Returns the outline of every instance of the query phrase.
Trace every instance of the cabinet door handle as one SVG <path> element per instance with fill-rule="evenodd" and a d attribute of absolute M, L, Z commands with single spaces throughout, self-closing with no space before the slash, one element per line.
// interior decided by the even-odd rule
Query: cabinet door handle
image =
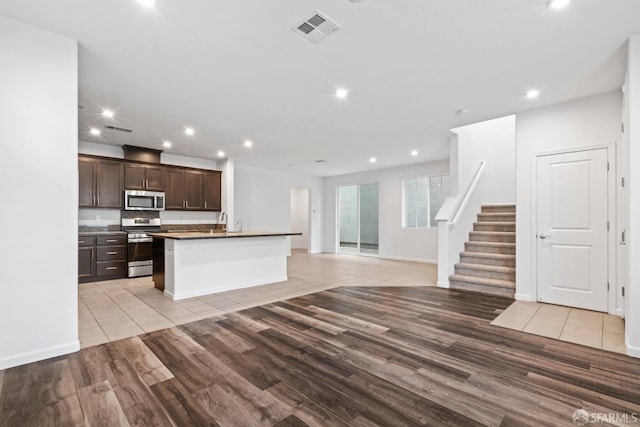
<path fill-rule="evenodd" d="M 78 242 L 79 244 L 83 244 L 86 242 L 83 240 L 79 240 Z"/>
<path fill-rule="evenodd" d="M 207 201 L 205 201 L 204 204 L 204 208 L 207 209 Z"/>
<path fill-rule="evenodd" d="M 110 255 L 117 255 L 118 252 L 116 251 L 110 251 L 112 252 L 108 252 L 105 254 Z"/>
<path fill-rule="evenodd" d="M 188 208 L 188 201 L 185 201 L 185 208 Z"/>
<path fill-rule="evenodd" d="M 115 243 L 118 241 L 115 239 L 108 239 L 107 238 L 106 243 Z"/>
<path fill-rule="evenodd" d="M 116 270 L 119 268 L 117 267 L 107 267 L 106 270 Z"/>

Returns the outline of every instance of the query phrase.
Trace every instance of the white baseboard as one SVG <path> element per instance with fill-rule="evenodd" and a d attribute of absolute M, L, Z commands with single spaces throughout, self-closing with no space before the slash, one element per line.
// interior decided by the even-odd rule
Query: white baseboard
<path fill-rule="evenodd" d="M 449 281 L 438 281 L 437 284 L 438 287 L 443 288 L 450 288 L 450 284 Z"/>
<path fill-rule="evenodd" d="M 516 293 L 515 296 L 515 300 L 522 301 L 536 302 L 532 295 L 526 294 Z"/>
<path fill-rule="evenodd" d="M 437 264 L 437 260 L 426 259 L 414 258 L 405 257 L 387 256 L 389 255 L 381 256 L 379 254 L 378 258 L 380 259 L 384 259 L 400 261 L 413 262 L 431 264 Z"/>
<path fill-rule="evenodd" d="M 21 354 L 0 359 L 0 370 L 8 369 L 9 368 L 47 359 L 75 352 L 79 351 L 80 347 L 80 341 L 76 341 L 69 344 L 64 344 Z"/>
<path fill-rule="evenodd" d="M 638 358 L 640 358 L 640 347 L 630 345 L 629 342 L 628 337 L 625 337 L 625 343 L 627 351 L 627 355 L 631 357 Z"/>

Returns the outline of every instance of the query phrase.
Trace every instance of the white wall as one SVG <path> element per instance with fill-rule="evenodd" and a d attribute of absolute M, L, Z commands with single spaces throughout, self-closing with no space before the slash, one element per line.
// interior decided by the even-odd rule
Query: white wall
<path fill-rule="evenodd" d="M 218 222 L 219 212 L 174 211 L 164 211 L 159 213 L 163 224 L 209 224 Z M 95 226 L 114 225 L 120 225 L 120 209 L 103 209 L 81 208 L 79 212 L 79 225 Z M 184 156 L 162 152 L 161 157 L 161 164 L 216 170 L 219 166 L 216 160 Z M 116 158 L 124 158 L 124 153 L 121 147 L 112 145 L 80 141 L 78 145 L 78 152 L 82 154 L 102 156 Z M 224 185 L 222 190 L 223 206 L 228 193 Z M 225 180 L 223 171 L 223 185 Z"/>
<path fill-rule="evenodd" d="M 629 212 L 630 216 L 629 229 L 629 258 L 630 262 L 626 295 L 626 341 L 628 354 L 640 358 L 640 262 L 640 206 L 640 160 L 640 35 L 635 35 L 629 40 L 628 63 L 628 80 L 626 96 L 627 106 L 627 140 L 629 144 L 629 189 Z"/>
<path fill-rule="evenodd" d="M 291 236 L 291 249 L 309 249 L 309 190 L 300 188 L 292 188 L 290 195 L 290 209 L 291 231 L 296 232 L 302 232 L 303 234 L 299 236 Z"/>
<path fill-rule="evenodd" d="M 2 272 L 0 287 L 0 369 L 60 355 L 78 350 L 77 235 L 78 172 L 77 167 L 77 42 L 0 16 L 0 94 L 0 169 L 4 178 L 0 182 L 0 193 L 6 202 L 1 216 L 4 226 L 0 248 L 0 265 Z"/>
<path fill-rule="evenodd" d="M 445 161 L 422 163 L 412 165 L 325 178 L 324 189 L 325 197 L 324 204 L 325 210 L 323 251 L 332 253 L 336 253 L 336 239 L 337 191 L 338 187 L 346 185 L 379 183 L 379 256 L 383 258 L 418 261 L 423 262 L 437 262 L 438 236 L 438 228 L 422 229 L 402 229 L 402 185 L 403 179 L 445 174 L 449 174 L 449 162 Z"/>
<path fill-rule="evenodd" d="M 514 204 L 516 194 L 516 185 L 515 181 L 516 173 L 516 119 L 515 115 L 505 117 L 461 127 L 450 130 L 458 136 L 451 142 L 458 145 L 451 150 L 457 157 L 457 166 L 452 163 L 451 169 L 456 178 L 452 187 L 457 189 L 460 193 L 464 193 L 476 172 L 481 161 L 485 161 L 486 165 L 482 179 L 484 184 L 489 191 L 484 195 L 484 202 L 498 204 Z"/>
<path fill-rule="evenodd" d="M 614 92 L 524 112 L 517 115 L 517 199 L 516 216 L 517 220 L 516 233 L 516 299 L 536 300 L 536 286 L 533 279 L 534 269 L 533 260 L 535 245 L 535 226 L 532 215 L 533 167 L 536 153 L 607 145 L 615 147 L 615 141 L 620 141 L 621 103 L 621 91 Z"/>
<path fill-rule="evenodd" d="M 234 178 L 234 219 L 242 222 L 244 230 L 287 231 L 292 231 L 290 217 L 290 188 L 310 188 L 311 208 L 311 232 L 309 249 L 311 253 L 321 252 L 322 244 L 322 198 L 323 191 L 322 178 L 313 176 L 278 171 L 236 164 Z"/>

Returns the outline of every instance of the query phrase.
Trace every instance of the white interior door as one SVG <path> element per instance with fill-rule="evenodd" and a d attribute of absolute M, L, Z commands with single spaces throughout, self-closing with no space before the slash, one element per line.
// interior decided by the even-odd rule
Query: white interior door
<path fill-rule="evenodd" d="M 608 258 L 607 231 L 608 211 L 607 148 L 542 156 L 537 157 L 537 186 L 536 191 L 537 225 L 537 284 L 539 301 L 606 312 L 608 308 L 607 272 Z"/>

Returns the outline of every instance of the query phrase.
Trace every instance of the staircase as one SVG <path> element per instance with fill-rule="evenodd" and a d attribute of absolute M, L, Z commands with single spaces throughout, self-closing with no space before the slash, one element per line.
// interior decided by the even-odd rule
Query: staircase
<path fill-rule="evenodd" d="M 465 290 L 513 298 L 515 293 L 515 205 L 484 205 L 481 209 L 473 228 L 469 235 L 469 240 L 465 244 L 465 251 L 460 253 L 460 263 L 455 265 L 455 273 L 449 277 L 450 288 Z"/>

